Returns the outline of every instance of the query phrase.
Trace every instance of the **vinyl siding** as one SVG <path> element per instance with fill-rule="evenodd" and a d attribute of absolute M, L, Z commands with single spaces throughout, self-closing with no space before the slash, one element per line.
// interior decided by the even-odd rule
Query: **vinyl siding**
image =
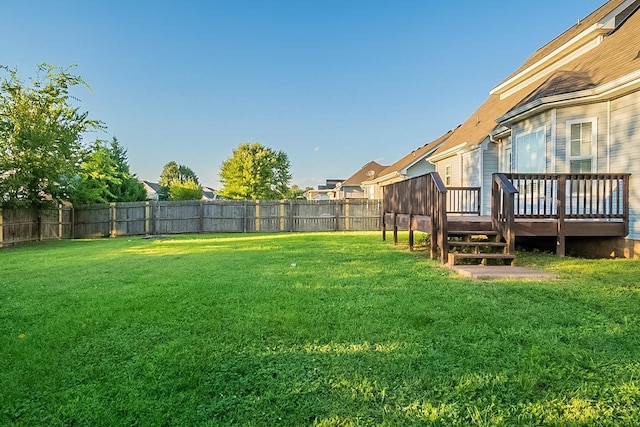
<path fill-rule="evenodd" d="M 435 171 L 434 165 L 430 163 L 425 160 L 421 160 L 408 168 L 407 171 L 407 177 L 410 178 L 426 174 Z"/>
<path fill-rule="evenodd" d="M 640 240 L 640 91 L 611 101 L 611 126 L 610 133 L 611 155 L 610 168 L 611 172 L 628 172 L 632 174 L 630 180 L 630 233 L 628 237 L 635 240 Z"/>
<path fill-rule="evenodd" d="M 483 172 L 481 193 L 482 201 L 482 209 L 481 211 L 482 215 L 491 215 L 491 194 L 493 173 L 499 172 L 499 151 L 500 147 L 499 144 L 488 142 L 486 144 L 482 144 L 486 147 L 482 153 Z"/>
<path fill-rule="evenodd" d="M 596 119 L 597 133 L 597 171 L 602 173 L 606 172 L 607 163 L 606 159 L 607 153 L 607 102 L 592 104 L 558 109 L 557 112 L 556 144 L 557 148 L 557 158 L 556 171 L 559 173 L 568 173 L 569 169 L 567 162 L 567 122 L 571 121 L 582 120 Z"/>
<path fill-rule="evenodd" d="M 481 153 L 479 149 L 467 152 L 461 154 L 462 167 L 461 176 L 461 186 L 466 187 L 473 187 L 480 186 L 481 162 Z"/>
<path fill-rule="evenodd" d="M 461 186 L 461 176 L 460 159 L 459 155 L 455 155 L 436 162 L 436 170 L 445 184 L 446 186 L 445 175 L 445 170 L 446 166 L 451 165 L 451 182 L 450 186 Z"/>

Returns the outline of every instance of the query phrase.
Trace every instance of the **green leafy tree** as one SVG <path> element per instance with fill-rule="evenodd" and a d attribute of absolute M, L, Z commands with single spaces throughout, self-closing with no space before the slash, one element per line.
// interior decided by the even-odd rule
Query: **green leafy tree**
<path fill-rule="evenodd" d="M 169 200 L 200 200 L 202 197 L 202 187 L 196 182 L 190 179 L 183 183 L 177 180 L 174 181 L 170 184 L 168 194 Z"/>
<path fill-rule="evenodd" d="M 81 205 L 91 203 L 105 203 L 113 201 L 115 196 L 110 189 L 120 184 L 121 182 L 117 175 L 117 166 L 108 149 L 102 141 L 97 140 L 86 152 L 70 196 L 74 205 Z"/>
<path fill-rule="evenodd" d="M 223 187 L 219 193 L 222 197 L 232 199 L 267 200 L 272 200 L 286 198 L 288 191 L 288 184 L 291 179 L 289 158 L 285 152 L 274 150 L 259 143 L 242 143 L 233 151 L 233 155 L 225 160 L 222 164 L 219 175 Z"/>
<path fill-rule="evenodd" d="M 200 186 L 199 179 L 193 170 L 187 166 L 178 164 L 174 161 L 171 161 L 164 165 L 158 184 L 162 187 L 162 191 L 159 197 L 163 200 L 182 200 L 171 198 L 170 191 L 172 184 L 176 182 L 181 184 L 185 184 L 190 181 L 193 181 L 196 185 Z"/>
<path fill-rule="evenodd" d="M 73 106 L 71 101 L 76 99 L 69 93 L 73 87 L 80 86 L 91 90 L 82 78 L 71 73 L 69 68 L 60 68 L 44 63 L 38 66 L 36 78 L 30 79 L 31 85 L 23 83 L 15 70 L 1 65 L 0 70 L 4 75 L 0 81 L 0 196 L 5 205 L 25 205 L 40 209 L 46 202 L 61 202 L 69 199 L 71 187 L 80 167 L 82 151 L 82 136 L 85 132 L 102 128 L 102 123 L 89 118 L 88 114 Z"/>
<path fill-rule="evenodd" d="M 92 203 L 124 202 L 141 201 L 146 200 L 146 192 L 141 182 L 131 173 L 127 160 L 126 149 L 119 144 L 118 140 L 114 137 L 110 144 L 97 139 L 92 146 L 86 151 L 74 189 L 71 200 L 77 205 Z"/>
<path fill-rule="evenodd" d="M 304 189 L 300 188 L 299 186 L 294 184 L 288 190 L 286 196 L 287 199 L 304 199 L 305 197 L 305 192 L 314 188 L 312 187 L 307 187 Z"/>
<path fill-rule="evenodd" d="M 117 175 L 121 183 L 112 186 L 111 191 L 114 196 L 115 201 L 126 202 L 144 201 L 147 197 L 146 191 L 143 184 L 139 180 L 136 175 L 131 173 L 127 155 L 127 151 L 119 142 L 115 136 L 109 144 L 109 152 L 116 165 Z"/>

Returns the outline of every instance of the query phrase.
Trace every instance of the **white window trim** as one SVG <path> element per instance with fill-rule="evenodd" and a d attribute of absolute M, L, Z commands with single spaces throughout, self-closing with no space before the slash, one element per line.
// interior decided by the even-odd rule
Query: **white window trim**
<path fill-rule="evenodd" d="M 447 187 L 451 186 L 452 178 L 452 164 L 450 163 L 444 165 L 444 183 Z"/>
<path fill-rule="evenodd" d="M 517 169 L 518 150 L 518 138 L 542 131 L 544 142 L 544 169 L 541 173 L 546 173 L 548 168 L 547 161 L 547 130 L 545 125 L 523 131 L 516 134 L 512 140 L 512 146 L 511 144 L 512 153 L 511 151 L 512 159 L 512 170 L 514 170 L 518 173 L 523 173 Z"/>
<path fill-rule="evenodd" d="M 597 171 L 598 150 L 597 137 L 598 134 L 597 129 L 597 123 L 598 125 L 597 117 L 571 120 L 567 120 L 566 125 L 565 143 L 566 163 L 566 172 L 571 173 L 571 160 L 585 160 L 589 158 L 591 159 L 591 174 Z M 588 123 L 586 122 L 591 122 L 592 126 L 591 156 L 571 156 L 571 126 L 575 124 Z"/>

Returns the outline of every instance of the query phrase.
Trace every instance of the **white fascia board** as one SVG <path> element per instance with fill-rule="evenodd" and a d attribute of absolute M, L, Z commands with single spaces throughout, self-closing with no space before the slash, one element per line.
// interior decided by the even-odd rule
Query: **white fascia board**
<path fill-rule="evenodd" d="M 626 92 L 629 92 L 640 88 L 640 69 L 620 78 L 591 89 L 573 92 L 541 98 L 524 105 L 501 117 L 496 120 L 500 125 L 506 125 L 535 114 L 542 109 L 546 109 L 554 107 L 559 107 L 573 103 L 577 100 L 584 102 L 595 102 L 622 95 Z"/>
<path fill-rule="evenodd" d="M 403 175 L 407 175 L 408 171 L 408 169 L 415 165 L 416 164 L 426 159 L 427 159 L 428 162 L 429 155 L 433 153 L 441 144 L 437 144 L 439 145 L 435 147 L 434 148 L 429 150 L 422 155 L 421 155 L 417 157 L 400 169 L 399 173 Z"/>
<path fill-rule="evenodd" d="M 601 35 L 568 55 L 553 63 L 546 67 L 541 69 L 536 73 L 521 81 L 520 83 L 516 84 L 500 94 L 500 99 L 503 100 L 533 83 L 551 74 L 563 66 L 576 59 L 599 45 L 603 39 Z"/>
<path fill-rule="evenodd" d="M 372 180 L 367 180 L 362 182 L 363 185 L 369 185 L 376 184 L 381 185 L 382 182 L 388 181 L 398 177 L 399 176 L 401 176 L 401 172 L 395 171 L 390 173 L 389 173 Z"/>
<path fill-rule="evenodd" d="M 440 160 L 455 154 L 455 152 L 459 150 L 467 145 L 467 142 L 462 142 L 464 143 L 459 144 L 433 156 L 429 157 L 426 158 L 426 161 L 431 162 L 429 163 L 436 164 L 433 162 L 436 162 Z"/>
<path fill-rule="evenodd" d="M 557 67 L 555 63 L 564 56 L 569 56 L 573 57 L 578 50 L 582 55 L 585 46 L 591 46 L 586 50 L 591 50 L 594 41 L 598 42 L 602 35 L 613 28 L 609 25 L 605 25 L 597 23 L 591 26 L 551 53 L 509 79 L 503 82 L 491 90 L 490 93 L 492 95 L 508 88 L 509 92 L 513 91 L 513 85 L 521 86 L 523 82 L 531 80 L 544 73 L 545 69 L 552 66 Z M 519 85 L 516 83 L 522 81 Z"/>

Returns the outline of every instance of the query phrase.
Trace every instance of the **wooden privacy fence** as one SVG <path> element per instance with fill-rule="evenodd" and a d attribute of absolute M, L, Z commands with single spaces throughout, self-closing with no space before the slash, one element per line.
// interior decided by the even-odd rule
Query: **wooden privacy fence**
<path fill-rule="evenodd" d="M 42 211 L 15 208 L 9 209 L 5 208 L 0 210 L 0 247 L 5 246 L 42 240 L 59 239 L 68 239 L 73 237 L 73 208 L 68 206 L 61 206 L 55 209 L 49 209 Z"/>
<path fill-rule="evenodd" d="M 0 210 L 0 247 L 37 240 L 159 234 L 236 232 L 240 233 L 263 232 L 380 230 L 381 200 L 354 199 L 350 200 L 312 201 L 300 200 L 266 201 L 191 201 L 141 202 L 100 204 L 75 207 L 62 207 L 41 212 L 13 209 Z"/>

